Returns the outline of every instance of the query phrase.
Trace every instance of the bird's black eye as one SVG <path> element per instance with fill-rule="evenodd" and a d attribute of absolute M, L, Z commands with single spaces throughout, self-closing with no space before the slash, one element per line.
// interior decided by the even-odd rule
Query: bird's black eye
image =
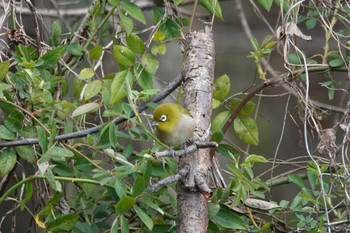
<path fill-rule="evenodd" d="M 167 120 L 167 116 L 166 115 L 161 115 L 160 120 L 160 121 L 165 122 Z"/>

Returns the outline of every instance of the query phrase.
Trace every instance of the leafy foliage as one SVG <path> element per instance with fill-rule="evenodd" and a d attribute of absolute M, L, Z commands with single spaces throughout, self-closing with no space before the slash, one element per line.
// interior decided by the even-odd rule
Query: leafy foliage
<path fill-rule="evenodd" d="M 0 138 L 6 143 L 17 142 L 24 138 L 24 143 L 19 146 L 12 145 L 2 148 L 0 156 L 0 178 L 13 179 L 0 198 L 0 205 L 5 201 L 14 201 L 22 211 L 26 211 L 33 219 L 36 228 L 52 232 L 176 232 L 177 203 L 173 193 L 177 190 L 174 183 L 154 193 L 149 189 L 152 184 L 177 173 L 177 163 L 173 158 L 153 159 L 152 154 L 162 149 L 161 145 L 153 143 L 154 136 L 150 130 L 149 116 L 138 111 L 138 105 L 154 108 L 154 104 L 146 102 L 161 90 L 153 89 L 157 73 L 162 64 L 162 55 L 167 54 L 169 43 L 182 44 L 188 19 L 177 11 L 188 3 L 181 0 L 163 3 L 154 3 L 148 15 L 137 2 L 110 0 L 106 1 L 95 1 L 88 13 L 88 21 L 75 33 L 82 33 L 77 36 L 59 21 L 52 21 L 49 40 L 39 46 L 32 42 L 11 44 L 11 57 L 1 57 L 0 68 L 0 105 L 2 120 L 0 124 Z M 254 61 L 256 74 L 250 87 L 238 94 L 231 94 L 235 79 L 227 74 L 217 77 L 214 82 L 212 107 L 216 110 L 211 126 L 212 139 L 218 143 L 215 154 L 227 160 L 224 170 L 227 176 L 227 185 L 216 185 L 213 190 L 214 194 L 208 204 L 209 225 L 208 232 L 267 232 L 274 230 L 309 232 L 329 232 L 331 220 L 348 223 L 347 210 L 348 163 L 346 159 L 349 111 L 339 111 L 343 116 L 341 121 L 332 126 L 346 133 L 341 144 L 343 160 L 340 164 L 334 159 L 338 148 L 332 134 L 324 136 L 322 121 L 324 105 L 315 108 L 316 101 L 307 102 L 310 96 L 306 96 L 310 83 L 310 72 L 320 72 L 323 80 L 315 82 L 327 93 L 328 101 L 334 101 L 341 83 L 334 71 L 347 72 L 350 59 L 350 47 L 346 17 L 350 11 L 348 5 L 339 0 L 332 8 L 333 14 L 322 4 L 302 3 L 303 11 L 298 10 L 298 5 L 286 0 L 257 0 L 255 7 L 260 6 L 265 13 L 278 9 L 283 17 L 283 25 L 275 32 L 260 39 L 250 38 L 252 49 L 248 57 Z M 317 150 L 331 158 L 327 163 L 308 152 L 311 161 L 296 173 L 289 171 L 282 177 L 272 177 L 276 159 L 272 162 L 263 156 L 239 148 L 236 143 L 256 147 L 265 136 L 257 119 L 258 105 L 252 97 L 266 86 L 282 83 L 291 87 L 288 91 L 300 97 L 300 111 L 307 111 L 301 122 L 307 124 L 305 136 L 310 130 L 319 140 Z M 300 31 L 305 30 L 312 31 L 318 28 L 325 30 L 324 52 L 312 55 L 291 42 L 296 38 L 302 39 L 309 38 Z M 294 48 L 283 55 L 284 65 L 288 68 L 281 79 L 275 75 L 272 79 L 266 65 L 269 57 L 281 51 L 279 43 L 285 43 L 285 48 Z M 270 196 L 272 187 L 289 183 L 298 191 L 293 200 L 266 201 Z M 200 0 L 199 4 L 217 19 L 224 20 L 220 0 Z M 256 174 L 255 166 L 265 168 L 271 165 L 271 179 L 266 181 L 265 176 Z M 341 48 L 331 50 L 329 44 L 336 37 Z M 235 134 L 233 140 L 225 138 L 226 129 Z M 34 210 L 29 209 L 36 200 L 43 200 Z M 108 72 L 103 68 L 106 60 L 110 61 Z M 57 141 L 57 136 L 69 136 L 79 134 Z M 25 176 L 19 176 L 18 169 L 23 169 Z"/>

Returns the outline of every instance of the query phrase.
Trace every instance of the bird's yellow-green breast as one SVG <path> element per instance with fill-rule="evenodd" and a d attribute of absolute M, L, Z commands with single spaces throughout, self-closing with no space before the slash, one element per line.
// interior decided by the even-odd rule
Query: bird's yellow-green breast
<path fill-rule="evenodd" d="M 156 122 L 156 130 L 155 132 L 160 141 L 172 147 L 177 147 L 183 144 L 192 137 L 195 127 L 195 122 L 188 110 L 177 104 L 169 103 L 165 103 L 159 105 L 154 112 L 153 117 Z"/>

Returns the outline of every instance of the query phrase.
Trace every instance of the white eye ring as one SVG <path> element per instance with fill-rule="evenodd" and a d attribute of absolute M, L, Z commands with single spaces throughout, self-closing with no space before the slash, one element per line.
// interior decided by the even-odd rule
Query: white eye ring
<path fill-rule="evenodd" d="M 160 121 L 165 122 L 167 120 L 167 116 L 166 115 L 161 115 L 160 120 Z"/>

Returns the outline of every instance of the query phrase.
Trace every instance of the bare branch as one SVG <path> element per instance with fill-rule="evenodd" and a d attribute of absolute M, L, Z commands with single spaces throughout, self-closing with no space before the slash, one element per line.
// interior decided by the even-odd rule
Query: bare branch
<path fill-rule="evenodd" d="M 155 192 L 168 185 L 172 183 L 176 182 L 180 180 L 186 176 L 190 170 L 190 166 L 189 165 L 185 165 L 178 173 L 178 174 L 168 177 L 151 186 L 151 191 L 154 192 Z"/>
<path fill-rule="evenodd" d="M 36 35 L 36 41 L 37 49 L 40 54 L 41 51 L 41 38 L 39 26 L 38 20 L 38 16 L 36 12 L 36 10 L 34 6 L 30 0 L 25 0 L 25 1 L 29 7 L 34 19 L 34 27 Z"/>
<path fill-rule="evenodd" d="M 165 157 L 177 157 L 192 153 L 202 148 L 215 148 L 219 145 L 215 142 L 206 142 L 202 143 L 198 142 L 195 142 L 195 143 L 183 149 L 179 150 L 166 150 L 154 153 L 154 157 L 158 158 Z"/>

